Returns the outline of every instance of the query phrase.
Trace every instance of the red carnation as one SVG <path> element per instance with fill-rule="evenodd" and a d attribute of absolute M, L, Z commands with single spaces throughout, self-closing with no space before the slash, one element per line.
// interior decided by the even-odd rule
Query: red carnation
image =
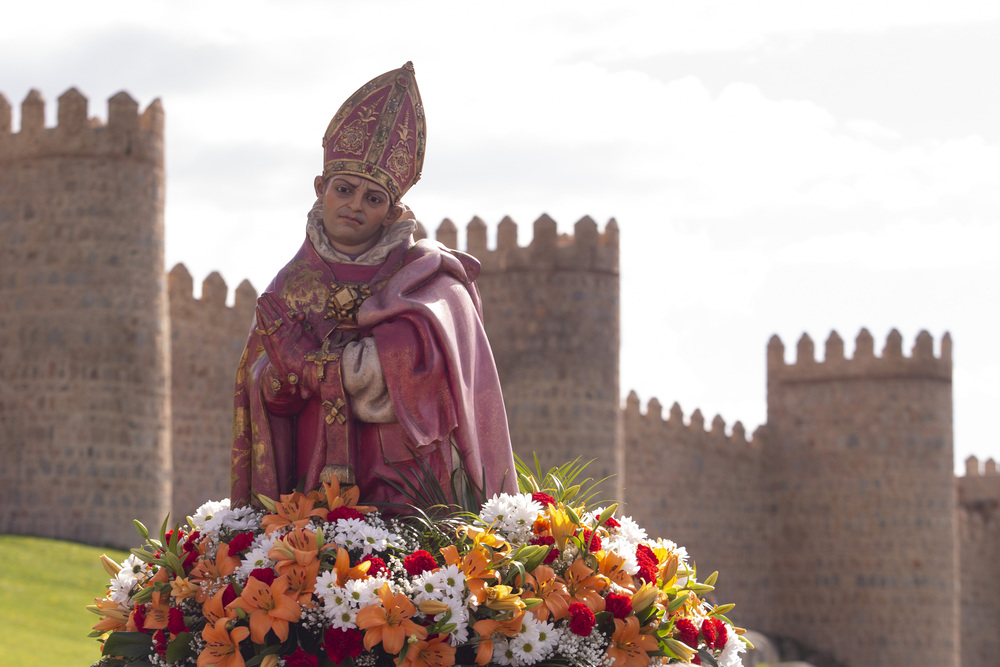
<path fill-rule="evenodd" d="M 613 614 L 615 618 L 623 620 L 632 613 L 632 605 L 630 596 L 614 593 L 609 593 L 605 600 L 606 604 L 605 610 Z"/>
<path fill-rule="evenodd" d="M 297 647 L 294 653 L 284 657 L 285 667 L 317 667 L 318 663 L 318 657 L 305 652 L 301 647 Z"/>
<path fill-rule="evenodd" d="M 136 604 L 133 611 L 132 618 L 133 623 L 139 632 L 145 632 L 144 626 L 147 604 Z"/>
<path fill-rule="evenodd" d="M 639 544 L 636 548 L 636 557 L 640 566 L 647 564 L 654 566 L 655 568 L 659 563 L 657 556 L 649 546 L 645 544 Z"/>
<path fill-rule="evenodd" d="M 233 585 L 229 584 L 224 591 L 222 597 L 222 601 L 223 607 L 227 606 L 234 601 L 239 597 L 236 593 Z"/>
<path fill-rule="evenodd" d="M 370 576 L 390 575 L 390 571 L 384 560 L 379 557 L 370 554 L 363 557 L 360 562 L 370 562 L 371 564 L 367 573 Z"/>
<path fill-rule="evenodd" d="M 196 550 L 192 550 L 187 552 L 182 562 L 182 566 L 185 572 L 189 571 L 194 564 L 198 559 L 200 555 Z"/>
<path fill-rule="evenodd" d="M 274 571 L 270 568 L 257 568 L 252 570 L 248 578 L 256 579 L 269 586 L 274 582 L 276 575 Z"/>
<path fill-rule="evenodd" d="M 595 533 L 589 528 L 583 528 L 582 531 L 578 531 L 574 534 L 582 539 L 581 540 L 585 548 L 592 552 L 596 552 L 602 550 L 602 542 L 600 536 Z"/>
<path fill-rule="evenodd" d="M 537 502 L 544 507 L 548 505 L 556 505 L 556 502 L 553 496 L 543 492 L 533 492 L 531 496 L 533 501 Z"/>
<path fill-rule="evenodd" d="M 678 631 L 678 637 L 680 641 L 689 646 L 696 649 L 698 646 L 698 630 L 691 620 L 683 618 L 675 622 L 675 627 Z"/>
<path fill-rule="evenodd" d="M 152 639 L 156 652 L 162 657 L 166 655 L 168 641 L 164 632 L 161 628 L 155 632 Z"/>
<path fill-rule="evenodd" d="M 200 531 L 194 531 L 188 536 L 184 546 L 184 550 L 193 551 L 197 549 L 197 545 L 196 543 L 200 537 Z"/>
<path fill-rule="evenodd" d="M 579 636 L 585 637 L 590 635 L 596 622 L 593 612 L 584 604 L 578 602 L 572 603 L 569 607 L 570 621 L 569 625 L 570 631 Z"/>
<path fill-rule="evenodd" d="M 429 552 L 425 550 L 419 550 L 405 557 L 403 565 L 408 574 L 412 577 L 418 576 L 424 572 L 435 569 L 439 566 Z"/>
<path fill-rule="evenodd" d="M 619 528 L 621 524 L 612 516 L 610 516 L 601 524 L 609 528 Z M 600 515 L 595 513 L 595 518 L 598 519 L 600 518 Z"/>
<path fill-rule="evenodd" d="M 171 607 L 168 612 L 168 621 L 167 628 L 171 635 L 175 636 L 183 632 L 188 632 L 189 630 L 184 621 L 183 613 L 179 608 Z"/>
<path fill-rule="evenodd" d="M 640 565 L 639 571 L 635 577 L 644 583 L 655 583 L 657 579 L 657 569 L 655 566 L 645 565 Z"/>
<path fill-rule="evenodd" d="M 717 618 L 706 618 L 703 622 L 701 628 L 701 632 L 709 648 L 715 649 L 719 649 L 724 647 L 727 640 L 727 633 L 723 621 Z"/>
<path fill-rule="evenodd" d="M 330 511 L 327 515 L 327 522 L 335 522 L 341 519 L 353 519 L 364 520 L 363 516 L 360 512 L 353 508 L 345 506 L 340 506 Z"/>
<path fill-rule="evenodd" d="M 325 630 L 323 648 L 331 661 L 338 665 L 344 663 L 347 657 L 354 658 L 361 654 L 364 650 L 363 637 L 361 631 L 353 628 L 345 630 L 331 627 Z"/>
<path fill-rule="evenodd" d="M 544 535 L 540 537 L 533 537 L 529 543 L 530 544 L 534 544 L 552 547 L 546 555 L 545 553 L 545 561 L 542 565 L 547 565 L 559 557 L 559 550 L 555 548 L 556 539 L 550 535 Z"/>
<path fill-rule="evenodd" d="M 244 551 L 251 546 L 254 538 L 254 534 L 251 530 L 237 534 L 228 542 L 230 555 L 238 554 Z"/>

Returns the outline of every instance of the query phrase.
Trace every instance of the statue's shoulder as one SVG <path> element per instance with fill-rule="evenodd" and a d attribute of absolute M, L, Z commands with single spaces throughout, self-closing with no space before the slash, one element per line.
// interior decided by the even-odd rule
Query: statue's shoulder
<path fill-rule="evenodd" d="M 404 265 L 411 264 L 419 260 L 423 263 L 433 262 L 439 264 L 439 270 L 453 275 L 463 282 L 468 283 L 475 281 L 481 270 L 481 264 L 478 259 L 464 252 L 449 248 L 438 242 L 428 239 L 420 239 L 413 244 L 407 252 L 404 261 Z"/>

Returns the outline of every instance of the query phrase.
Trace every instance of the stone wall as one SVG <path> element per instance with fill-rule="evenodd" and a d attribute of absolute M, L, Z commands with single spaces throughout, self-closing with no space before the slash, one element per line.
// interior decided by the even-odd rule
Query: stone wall
<path fill-rule="evenodd" d="M 73 88 L 59 98 L 57 127 L 46 128 L 42 95 L 33 90 L 23 102 L 20 133 L 12 133 L 10 104 L 0 95 L 0 313 L 0 433 L 4 462 L 0 470 L 0 533 L 17 532 L 95 543 L 128 544 L 136 540 L 132 517 L 158 525 L 170 507 L 170 410 L 167 311 L 163 254 L 164 228 L 163 111 L 157 100 L 140 115 L 137 103 L 123 92 L 109 99 L 107 124 L 88 118 L 87 100 Z"/>
<path fill-rule="evenodd" d="M 169 274 L 172 382 L 173 506 L 172 517 L 179 522 L 207 500 L 228 497 L 230 492 L 230 459 L 235 371 L 251 327 L 257 295 L 250 283 L 244 280 L 236 289 L 234 307 L 226 307 L 228 288 L 219 273 L 213 273 L 203 281 L 201 299 L 193 298 L 193 281 L 186 268 L 179 263 Z"/>
<path fill-rule="evenodd" d="M 660 402 L 654 398 L 649 401 L 645 414 L 641 414 L 639 398 L 633 391 L 628 397 L 623 415 L 625 439 L 625 514 L 630 515 L 653 536 L 667 537 L 688 549 L 701 579 L 715 571 L 720 571 L 720 601 L 736 603 L 731 619 L 748 627 L 760 627 L 767 604 L 767 543 L 764 539 L 760 444 L 756 438 L 748 443 L 743 425 L 737 421 L 728 436 L 723 418 L 716 415 L 708 431 L 701 410 L 694 410 L 686 424 L 680 406 L 674 402 L 665 421 Z"/>
<path fill-rule="evenodd" d="M 947 334 L 942 341 L 940 357 L 934 357 L 932 337 L 921 331 L 910 357 L 903 357 L 900 334 L 893 330 L 880 357 L 874 354 L 872 337 L 864 329 L 857 338 L 854 359 L 845 359 L 843 340 L 834 332 L 827 341 L 824 361 L 815 360 L 812 340 L 806 335 L 798 343 L 796 363 L 785 364 L 783 343 L 774 336 L 768 347 L 768 420 L 764 442 L 767 537 L 771 545 L 771 613 L 762 631 L 792 637 L 837 657 L 847 665 L 904 664 L 958 665 L 958 592 L 952 432 L 951 343 Z"/>
<path fill-rule="evenodd" d="M 961 598 L 961 646 L 963 667 L 994 667 L 1000 655 L 1000 587 L 997 583 L 997 572 L 1000 567 L 1000 478 L 995 461 L 991 459 L 981 466 L 975 456 L 966 460 L 966 475 L 957 479 Z"/>

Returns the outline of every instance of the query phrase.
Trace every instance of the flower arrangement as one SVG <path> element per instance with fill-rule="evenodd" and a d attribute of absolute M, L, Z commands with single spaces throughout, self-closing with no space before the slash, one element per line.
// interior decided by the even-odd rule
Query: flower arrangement
<path fill-rule="evenodd" d="M 419 509 L 412 516 L 386 520 L 373 507 L 360 506 L 356 487 L 343 492 L 335 482 L 322 490 L 261 499 L 264 508 L 230 507 L 228 500 L 206 503 L 181 527 L 153 536 L 136 521 L 145 543 L 120 564 L 102 557 L 111 579 L 106 596 L 89 608 L 102 617 L 91 634 L 103 643 L 100 667 L 209 667 L 312 667 L 347 666 L 448 667 L 455 664 L 528 666 L 540 664 L 585 667 L 643 667 L 652 662 L 735 667 L 747 643 L 724 615 L 733 605 L 712 605 L 703 596 L 713 590 L 716 573 L 699 582 L 683 548 L 665 539 L 652 539 L 628 517 L 615 518 L 616 506 L 587 507 L 589 487 L 571 483 L 583 468 L 575 462 L 543 474 L 529 471 L 519 462 L 519 494 L 489 498 L 477 513 L 455 513 L 434 518 Z"/>

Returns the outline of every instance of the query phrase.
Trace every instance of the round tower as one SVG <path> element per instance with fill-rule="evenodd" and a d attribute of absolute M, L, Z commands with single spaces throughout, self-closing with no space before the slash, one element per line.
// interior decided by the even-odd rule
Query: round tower
<path fill-rule="evenodd" d="M 529 247 L 518 247 L 516 224 L 507 217 L 498 226 L 496 251 L 486 250 L 486 226 L 476 218 L 468 227 L 468 251 L 483 261 L 483 271 L 479 278 L 486 328 L 498 367 L 515 453 L 530 463 L 536 453 L 544 470 L 580 458 L 583 462 L 596 459 L 586 472 L 596 479 L 621 474 L 619 371 L 619 258 L 617 222 L 611 220 L 602 234 L 589 216 L 576 223 L 573 236 L 558 236 L 556 223 L 545 214 L 534 223 L 534 237 Z M 620 477 L 612 478 L 604 492 L 612 493 L 623 485 Z M 445 226 L 449 239 L 452 228 Z"/>
<path fill-rule="evenodd" d="M 137 518 L 156 528 L 170 508 L 170 391 L 168 323 L 164 265 L 164 198 L 163 111 L 157 100 L 140 115 L 137 103 L 124 91 L 109 99 L 107 124 L 88 118 L 87 100 L 73 88 L 59 98 L 57 127 L 45 128 L 42 95 L 33 90 L 23 102 L 20 132 L 12 133 L 10 106 L 0 95 L 0 313 L 0 445 L 5 463 L 0 467 L 0 533 L 25 533 L 97 544 L 130 545 L 137 539 L 131 520 Z"/>
<path fill-rule="evenodd" d="M 953 466 L 951 341 L 947 333 L 941 342 L 940 356 L 934 356 L 932 336 L 921 331 L 909 357 L 903 355 L 900 334 L 893 330 L 881 356 L 875 356 L 872 335 L 862 329 L 853 359 L 845 359 L 843 341 L 833 332 L 827 341 L 824 361 L 816 361 L 812 339 L 804 335 L 798 344 L 797 362 L 787 366 L 781 341 L 775 336 L 768 346 L 768 420 L 764 445 L 766 504 L 769 509 L 771 615 L 765 632 L 791 637 L 837 657 L 844 665 L 959 665 L 958 623 L 957 544 Z"/>

